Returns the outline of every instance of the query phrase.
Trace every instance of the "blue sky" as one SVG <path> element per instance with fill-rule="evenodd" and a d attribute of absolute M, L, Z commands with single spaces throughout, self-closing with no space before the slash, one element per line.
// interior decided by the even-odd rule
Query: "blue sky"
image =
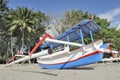
<path fill-rule="evenodd" d="M 20 7 L 24 6 L 32 9 L 36 11 L 38 11 L 38 10 L 47 14 L 55 16 L 59 16 L 63 15 L 66 10 L 70 10 L 74 9 L 78 10 L 80 9 L 84 11 L 89 11 L 87 12 L 93 13 L 102 18 L 108 19 L 108 20 L 112 22 L 111 26 L 116 26 L 120 28 L 120 0 L 9 0 L 8 6 L 9 8 L 13 8 L 16 9 L 16 7 Z"/>

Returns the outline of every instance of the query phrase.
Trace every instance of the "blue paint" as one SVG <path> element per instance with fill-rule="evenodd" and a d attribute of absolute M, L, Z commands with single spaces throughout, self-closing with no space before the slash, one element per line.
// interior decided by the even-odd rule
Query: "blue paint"
<path fill-rule="evenodd" d="M 90 32 L 89 32 L 91 29 L 92 33 L 96 33 L 94 32 L 98 33 L 100 30 L 101 29 L 100 26 L 99 26 L 92 20 L 84 20 L 79 23 L 73 26 L 69 29 L 55 38 L 55 39 L 59 40 L 66 41 L 66 36 L 70 35 L 69 36 L 69 41 L 72 42 L 77 41 L 75 40 L 80 40 L 81 38 L 81 36 L 79 35 L 81 35 L 79 30 L 81 29 L 82 30 L 82 34 L 84 35 L 82 35 L 85 39 L 85 37 L 89 36 Z M 43 48 L 47 46 L 50 47 L 51 44 L 53 44 L 52 48 L 57 48 L 55 47 L 64 46 L 62 44 L 58 44 L 51 42 L 46 42 L 48 43 L 44 43 L 42 46 Z M 84 41 L 82 40 L 83 45 L 84 43 Z M 92 28 L 91 26 L 92 23 Z M 73 37 L 74 35 L 74 39 Z M 77 36 L 78 35 L 80 36 Z"/>
<path fill-rule="evenodd" d="M 83 45 L 85 45 L 83 36 L 82 31 L 82 29 L 80 29 L 80 35 L 82 42 Z"/>
<path fill-rule="evenodd" d="M 69 43 L 69 35 L 67 35 L 67 40 Z"/>
<path fill-rule="evenodd" d="M 105 43 L 107 44 L 103 44 L 102 46 L 99 47 L 105 49 L 109 46 L 109 43 Z"/>
<path fill-rule="evenodd" d="M 53 49 L 52 43 L 50 46 L 50 49 Z"/>
<path fill-rule="evenodd" d="M 67 35 L 67 40 L 69 43 L 69 35 Z M 69 44 L 68 46 L 70 47 Z"/>
<path fill-rule="evenodd" d="M 40 67 L 50 69 L 60 69 L 71 68 L 85 65 L 94 63 L 99 61 L 103 58 L 103 54 L 101 53 L 97 53 L 99 54 L 94 54 L 94 55 L 83 58 L 77 60 L 72 62 L 67 62 L 63 64 L 58 64 L 48 65 L 40 64 L 39 63 Z"/>
<path fill-rule="evenodd" d="M 92 36 L 92 31 L 90 29 L 90 37 L 92 42 L 94 42 L 93 35 Z"/>
<path fill-rule="evenodd" d="M 103 53 L 98 53 L 90 56 L 84 57 L 86 58 L 81 58 L 77 60 L 72 62 L 68 62 L 61 64 L 55 64 L 51 65 L 39 64 L 40 67 L 50 69 L 60 69 L 71 68 L 81 66 L 90 64 L 100 61 L 103 57 Z M 104 44 L 99 48 L 107 49 L 106 48 L 110 45 L 108 43 Z"/>

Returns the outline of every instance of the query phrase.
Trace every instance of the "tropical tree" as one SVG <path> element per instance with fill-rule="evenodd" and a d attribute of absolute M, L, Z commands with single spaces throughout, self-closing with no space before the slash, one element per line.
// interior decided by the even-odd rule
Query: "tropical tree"
<path fill-rule="evenodd" d="M 64 17 L 66 18 L 62 19 L 62 20 L 65 25 L 70 27 L 71 26 L 72 26 L 77 23 L 85 19 L 88 19 L 90 17 L 88 13 L 89 12 L 84 12 L 81 10 L 77 10 L 73 9 L 72 11 L 67 11 L 65 12 L 65 16 Z"/>
<path fill-rule="evenodd" d="M 24 40 L 25 36 L 23 35 L 25 35 L 25 31 L 27 31 L 29 33 L 34 32 L 34 29 L 35 25 L 34 27 L 35 21 L 33 15 L 33 11 L 25 7 L 20 8 L 19 6 L 16 10 L 13 10 L 13 8 L 10 12 L 10 16 L 9 14 L 8 18 L 11 19 L 9 23 L 10 28 L 9 29 L 10 34 L 13 35 L 16 31 L 17 29 L 17 32 L 20 32 L 22 37 L 21 41 L 22 39 L 22 48 L 24 45 Z"/>
<path fill-rule="evenodd" d="M 29 9 L 26 7 L 19 7 L 15 10 L 12 9 L 11 8 L 10 13 L 7 18 L 9 26 L 9 30 L 8 30 L 10 35 L 12 36 L 11 39 L 12 42 L 12 37 L 16 38 L 16 45 L 17 47 L 19 43 L 19 50 L 21 47 L 22 51 L 24 47 L 25 48 L 26 45 L 27 47 L 27 49 L 28 47 L 30 51 L 30 47 L 34 45 L 30 45 L 33 44 L 35 44 L 35 42 L 34 42 L 37 37 L 38 40 L 38 35 L 40 36 L 45 30 L 45 25 L 44 27 L 41 23 L 44 21 L 45 17 L 44 13 L 38 12 L 32 11 L 34 10 Z"/>
<path fill-rule="evenodd" d="M 5 62 L 7 50 L 7 42 L 8 44 L 7 38 L 8 40 L 7 33 L 7 27 L 5 19 L 5 17 L 8 13 L 8 7 L 6 6 L 8 2 L 7 0 L 0 0 L 0 63 L 1 63 Z"/>
<path fill-rule="evenodd" d="M 28 38 L 27 38 L 29 42 L 29 45 L 28 46 L 29 46 L 29 49 L 31 48 L 32 49 L 38 41 L 40 36 L 43 34 L 44 34 L 46 27 L 44 24 L 42 24 L 46 20 L 46 15 L 43 13 L 39 11 L 38 12 L 34 12 L 34 20 L 35 20 L 35 24 L 34 25 L 35 27 L 34 27 L 34 34 L 32 33 L 28 35 Z M 29 51 L 30 51 L 30 50 Z"/>
<path fill-rule="evenodd" d="M 110 46 L 114 49 L 120 49 L 120 47 L 118 46 L 120 46 L 119 42 L 120 44 L 120 35 L 119 37 L 120 33 L 120 30 L 116 30 L 118 29 L 114 27 L 110 27 L 110 23 L 112 23 L 106 20 L 108 19 L 102 19 L 95 15 L 94 16 L 93 20 L 101 27 L 101 28 L 100 32 L 98 34 L 94 34 L 94 37 L 97 41 L 99 39 L 103 39 L 104 42 L 109 42 L 114 43 Z M 64 31 L 72 26 L 76 24 L 82 20 L 86 19 L 90 19 L 90 13 L 86 12 L 84 12 L 81 10 L 74 10 L 74 9 L 71 11 L 66 11 L 64 18 L 62 20 L 64 26 L 70 26 L 68 27 L 63 27 L 62 31 L 63 30 Z M 87 39 L 85 39 L 86 42 L 90 42 L 89 41 L 88 37 Z"/>
<path fill-rule="evenodd" d="M 5 20 L 4 16 L 8 13 L 8 7 L 6 6 L 8 2 L 8 0 L 0 0 L 0 28 L 1 32 L 3 28 L 3 32 L 5 27 L 6 27 L 5 24 Z"/>
<path fill-rule="evenodd" d="M 5 17 L 8 13 L 8 7 L 6 6 L 8 2 L 7 0 L 0 0 L 0 33 L 2 31 L 6 31 L 4 29 L 6 28 L 5 23 Z"/>
<path fill-rule="evenodd" d="M 8 7 L 6 6 L 8 2 L 8 0 L 0 0 L 0 16 L 2 16 L 2 15 L 7 13 L 8 11 Z"/>

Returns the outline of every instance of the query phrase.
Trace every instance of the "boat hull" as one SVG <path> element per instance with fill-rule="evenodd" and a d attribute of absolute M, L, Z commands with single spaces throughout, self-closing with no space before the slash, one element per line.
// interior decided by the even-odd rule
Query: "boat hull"
<path fill-rule="evenodd" d="M 39 64 L 40 67 L 50 69 L 59 69 L 72 68 L 79 66 L 81 66 L 94 63 L 100 61 L 103 57 L 103 53 L 101 52 L 95 51 L 97 52 L 92 53 L 87 56 L 84 56 L 77 59 L 69 62 L 70 61 L 67 62 L 55 64 Z"/>
<path fill-rule="evenodd" d="M 50 69 L 59 69 L 72 68 L 80 66 L 82 66 L 90 64 L 95 63 L 102 60 L 104 52 L 104 48 L 105 49 L 110 45 L 108 43 L 104 44 L 99 47 L 99 49 L 94 50 L 94 46 L 92 46 L 96 43 L 92 44 L 91 44 L 85 47 L 85 49 L 90 49 L 91 47 L 92 51 L 91 49 L 92 52 L 87 51 L 89 52 L 87 53 L 86 53 L 80 56 L 79 54 L 83 53 L 84 51 L 82 53 L 82 49 L 79 50 L 78 48 L 78 51 L 76 50 L 72 52 L 70 53 L 72 54 L 68 53 L 64 54 L 66 53 L 63 54 L 66 55 L 62 58 L 66 58 L 65 57 L 69 59 L 70 60 L 66 61 L 64 59 L 58 60 L 56 63 L 53 58 L 53 64 L 50 60 L 50 59 L 47 60 L 51 62 L 46 63 L 44 62 L 47 58 L 44 60 L 43 61 L 39 60 L 38 61 L 40 67 Z M 71 58 L 65 54 L 68 54 L 72 55 L 72 58 Z M 61 57 L 58 55 L 56 56 L 55 56 L 52 58 L 59 56 L 57 57 Z M 102 42 L 100 41 L 99 41 L 100 43 Z M 64 61 L 66 62 L 63 62 Z"/>

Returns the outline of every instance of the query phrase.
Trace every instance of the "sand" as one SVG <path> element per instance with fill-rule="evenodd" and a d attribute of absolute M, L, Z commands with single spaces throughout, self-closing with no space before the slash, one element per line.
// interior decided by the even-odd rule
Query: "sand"
<path fill-rule="evenodd" d="M 120 63 L 98 63 L 100 64 L 96 63 L 98 64 L 93 64 L 85 66 L 84 66 L 77 68 L 71 69 L 55 70 L 46 69 L 42 69 L 36 64 L 30 64 L 18 65 L 18 64 L 11 67 L 3 68 L 4 65 L 0 65 L 0 80 L 120 80 Z"/>

